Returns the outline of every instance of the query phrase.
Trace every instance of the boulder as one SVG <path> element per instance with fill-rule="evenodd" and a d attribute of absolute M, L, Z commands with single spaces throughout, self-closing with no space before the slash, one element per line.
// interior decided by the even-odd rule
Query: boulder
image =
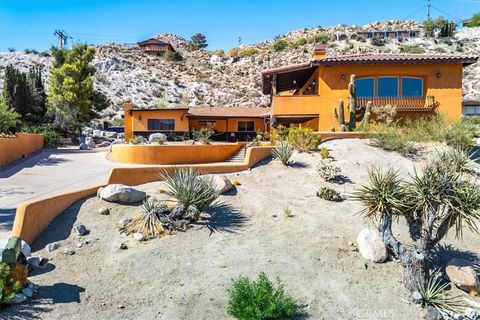
<path fill-rule="evenodd" d="M 86 145 L 87 143 L 88 149 L 92 149 L 95 148 L 95 143 L 92 137 L 87 137 L 86 136 L 84 144 L 85 143 Z"/>
<path fill-rule="evenodd" d="M 68 255 L 72 255 L 76 253 L 75 252 L 73 249 L 69 248 L 65 248 L 64 250 L 64 254 Z"/>
<path fill-rule="evenodd" d="M 74 229 L 77 234 L 77 235 L 82 236 L 87 235 L 89 232 L 86 227 L 82 224 L 81 224 L 74 226 Z"/>
<path fill-rule="evenodd" d="M 159 133 L 152 133 L 154 134 L 150 134 L 149 137 L 148 142 L 151 143 L 158 143 L 161 139 L 161 141 L 166 142 L 167 140 L 167 136 L 165 134 Z"/>
<path fill-rule="evenodd" d="M 109 208 L 103 207 L 98 209 L 98 213 L 101 215 L 109 215 L 110 213 L 110 212 Z"/>
<path fill-rule="evenodd" d="M 134 233 L 133 236 L 134 239 L 138 241 L 142 241 L 145 240 L 145 235 L 142 233 Z"/>
<path fill-rule="evenodd" d="M 110 141 L 104 141 L 102 142 L 96 146 L 100 148 L 101 147 L 108 147 L 112 144 L 111 143 Z"/>
<path fill-rule="evenodd" d="M 453 283 L 460 289 L 464 291 L 469 292 L 473 291 L 478 292 L 480 285 L 479 280 L 473 265 L 468 261 L 464 259 L 456 258 L 452 258 L 447 264 L 446 269 L 446 273 L 452 283 Z"/>
<path fill-rule="evenodd" d="M 29 245 L 29 244 L 22 240 L 21 243 L 21 250 L 25 257 L 27 258 L 31 256 L 31 249 Z M 7 238 L 3 239 L 0 239 L 0 261 L 2 256 L 3 251 L 7 244 L 9 239 Z"/>
<path fill-rule="evenodd" d="M 146 197 L 146 193 L 122 184 L 111 184 L 103 188 L 99 188 L 97 194 L 100 198 L 106 201 L 118 203 L 137 203 L 142 201 Z"/>
<path fill-rule="evenodd" d="M 382 237 L 380 233 L 377 229 L 373 228 L 365 228 L 358 234 L 357 238 L 357 242 L 359 251 L 364 258 L 379 263 L 383 262 L 387 259 L 388 255 L 387 249 L 383 241 Z"/>
<path fill-rule="evenodd" d="M 105 137 L 110 138 L 117 138 L 117 132 L 111 131 L 106 131 L 105 133 Z"/>
<path fill-rule="evenodd" d="M 79 150 L 88 150 L 89 148 L 87 144 L 85 143 L 81 143 L 79 146 Z"/>
<path fill-rule="evenodd" d="M 82 130 L 82 135 L 89 136 L 93 134 L 93 129 L 88 127 L 85 127 L 83 131 Z"/>
<path fill-rule="evenodd" d="M 92 133 L 93 136 L 96 137 L 100 137 L 101 135 L 101 130 L 93 130 Z"/>
<path fill-rule="evenodd" d="M 22 292 L 26 297 L 31 298 L 33 295 L 33 291 L 32 289 L 27 287 L 27 288 L 22 289 Z"/>
<path fill-rule="evenodd" d="M 223 194 L 227 192 L 233 188 L 233 184 L 232 183 L 226 176 L 222 175 L 214 175 L 213 174 L 212 179 L 216 187 L 220 194 Z"/>
<path fill-rule="evenodd" d="M 60 247 L 60 243 L 58 242 L 53 242 L 48 244 L 45 246 L 45 250 L 48 252 L 51 252 L 59 248 Z"/>

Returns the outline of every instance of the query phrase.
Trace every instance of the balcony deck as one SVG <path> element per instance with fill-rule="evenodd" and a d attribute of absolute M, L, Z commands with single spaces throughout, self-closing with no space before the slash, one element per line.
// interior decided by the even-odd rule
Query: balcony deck
<path fill-rule="evenodd" d="M 433 96 L 425 96 L 421 97 L 356 97 L 356 107 L 366 107 L 367 103 L 371 101 L 373 107 L 377 107 L 389 105 L 396 108 L 399 112 L 432 112 L 438 107 L 438 103 Z"/>

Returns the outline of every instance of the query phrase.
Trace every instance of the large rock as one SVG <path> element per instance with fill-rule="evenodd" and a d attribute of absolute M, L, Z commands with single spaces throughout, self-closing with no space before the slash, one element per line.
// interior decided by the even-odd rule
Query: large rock
<path fill-rule="evenodd" d="M 109 138 L 117 138 L 117 132 L 111 131 L 106 131 L 105 134 L 106 137 Z"/>
<path fill-rule="evenodd" d="M 223 194 L 227 192 L 233 188 L 233 184 L 232 183 L 226 176 L 222 175 L 212 175 L 212 179 L 215 184 L 216 188 L 219 192 L 221 194 Z"/>
<path fill-rule="evenodd" d="M 95 148 L 95 143 L 92 137 L 86 137 L 85 140 L 85 144 L 87 144 L 88 148 L 88 149 L 92 149 Z"/>
<path fill-rule="evenodd" d="M 377 229 L 371 228 L 365 228 L 358 234 L 357 238 L 357 242 L 359 250 L 361 254 L 365 259 L 380 263 L 385 261 L 387 259 L 388 255 L 387 249 L 383 241 L 382 237 L 380 233 Z"/>
<path fill-rule="evenodd" d="M 93 130 L 92 133 L 93 136 L 96 137 L 100 137 L 101 135 L 101 130 Z"/>
<path fill-rule="evenodd" d="M 103 188 L 99 188 L 97 195 L 102 199 L 110 202 L 121 203 L 137 203 L 143 200 L 146 196 L 145 192 L 137 190 L 128 186 L 121 184 L 111 184 Z"/>
<path fill-rule="evenodd" d="M 447 275 L 452 283 L 453 283 L 460 289 L 467 292 L 473 291 L 478 292 L 480 285 L 476 272 L 472 264 L 468 261 L 464 259 L 457 258 L 453 258 L 447 263 L 446 270 Z"/>
<path fill-rule="evenodd" d="M 158 143 L 160 141 L 166 142 L 167 140 L 167 136 L 165 134 L 159 133 L 152 133 L 154 134 L 150 134 L 149 137 L 148 142 L 151 143 Z"/>
<path fill-rule="evenodd" d="M 118 133 L 117 135 L 117 139 L 124 139 L 125 138 L 125 134 L 123 133 Z"/>

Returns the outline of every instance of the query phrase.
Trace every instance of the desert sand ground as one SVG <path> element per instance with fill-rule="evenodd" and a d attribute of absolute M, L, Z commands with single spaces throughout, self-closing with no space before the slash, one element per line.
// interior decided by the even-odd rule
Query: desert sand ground
<path fill-rule="evenodd" d="M 361 203 L 348 200 L 336 204 L 316 198 L 315 193 L 324 183 L 314 170 L 315 164 L 319 157 L 318 153 L 296 153 L 294 167 L 284 167 L 278 161 L 266 160 L 251 170 L 226 176 L 239 179 L 241 185 L 220 198 L 220 202 L 212 211 L 213 216 L 208 225 L 197 225 L 184 232 L 140 243 L 131 238 L 119 233 L 115 225 L 121 218 L 133 216 L 141 212 L 140 206 L 126 206 L 108 203 L 94 197 L 76 203 L 54 221 L 33 246 L 34 254 L 51 258 L 51 266 L 29 279 L 41 286 L 37 298 L 28 304 L 7 308 L 1 316 L 6 319 L 229 319 L 227 312 L 228 290 L 232 278 L 242 275 L 255 277 L 264 270 L 271 279 L 278 275 L 283 281 L 286 289 L 302 307 L 301 319 L 420 319 L 423 313 L 421 308 L 407 301 L 408 295 L 401 282 L 403 269 L 397 261 L 380 264 L 366 262 L 351 244 L 365 224 L 358 214 L 362 207 Z M 342 169 L 343 180 L 327 184 L 346 195 L 368 179 L 367 169 L 373 165 L 394 168 L 406 177 L 414 166 L 421 167 L 426 153 L 414 159 L 378 149 L 361 140 L 340 140 L 323 143 L 331 149 L 331 155 Z M 452 234 L 446 242 L 460 251 L 445 252 L 443 260 L 455 254 L 475 259 L 480 245 L 480 237 L 465 231 L 463 241 L 455 240 Z M 85 237 L 77 237 L 71 227 L 78 223 L 84 223 L 91 232 Z M 159 197 L 160 182 L 143 185 L 139 188 Z M 43 249 L 46 243 L 61 240 L 61 248 L 49 254 Z M 399 225 L 395 229 L 400 239 L 408 240 L 406 226 Z M 98 215 L 97 209 L 106 206 L 112 210 L 109 216 Z M 287 204 L 292 208 L 293 217 L 284 218 L 283 207 Z M 69 246 L 77 252 L 71 256 L 64 255 L 63 250 Z M 91 239 L 92 243 L 77 247 L 84 239 Z M 127 250 L 118 249 L 122 242 L 128 246 Z"/>

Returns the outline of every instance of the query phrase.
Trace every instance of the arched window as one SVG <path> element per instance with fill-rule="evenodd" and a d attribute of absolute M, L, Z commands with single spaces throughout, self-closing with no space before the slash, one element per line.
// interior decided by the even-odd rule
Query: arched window
<path fill-rule="evenodd" d="M 374 78 L 361 78 L 355 80 L 356 92 L 356 96 L 359 97 L 372 97 L 375 95 L 374 84 Z"/>

